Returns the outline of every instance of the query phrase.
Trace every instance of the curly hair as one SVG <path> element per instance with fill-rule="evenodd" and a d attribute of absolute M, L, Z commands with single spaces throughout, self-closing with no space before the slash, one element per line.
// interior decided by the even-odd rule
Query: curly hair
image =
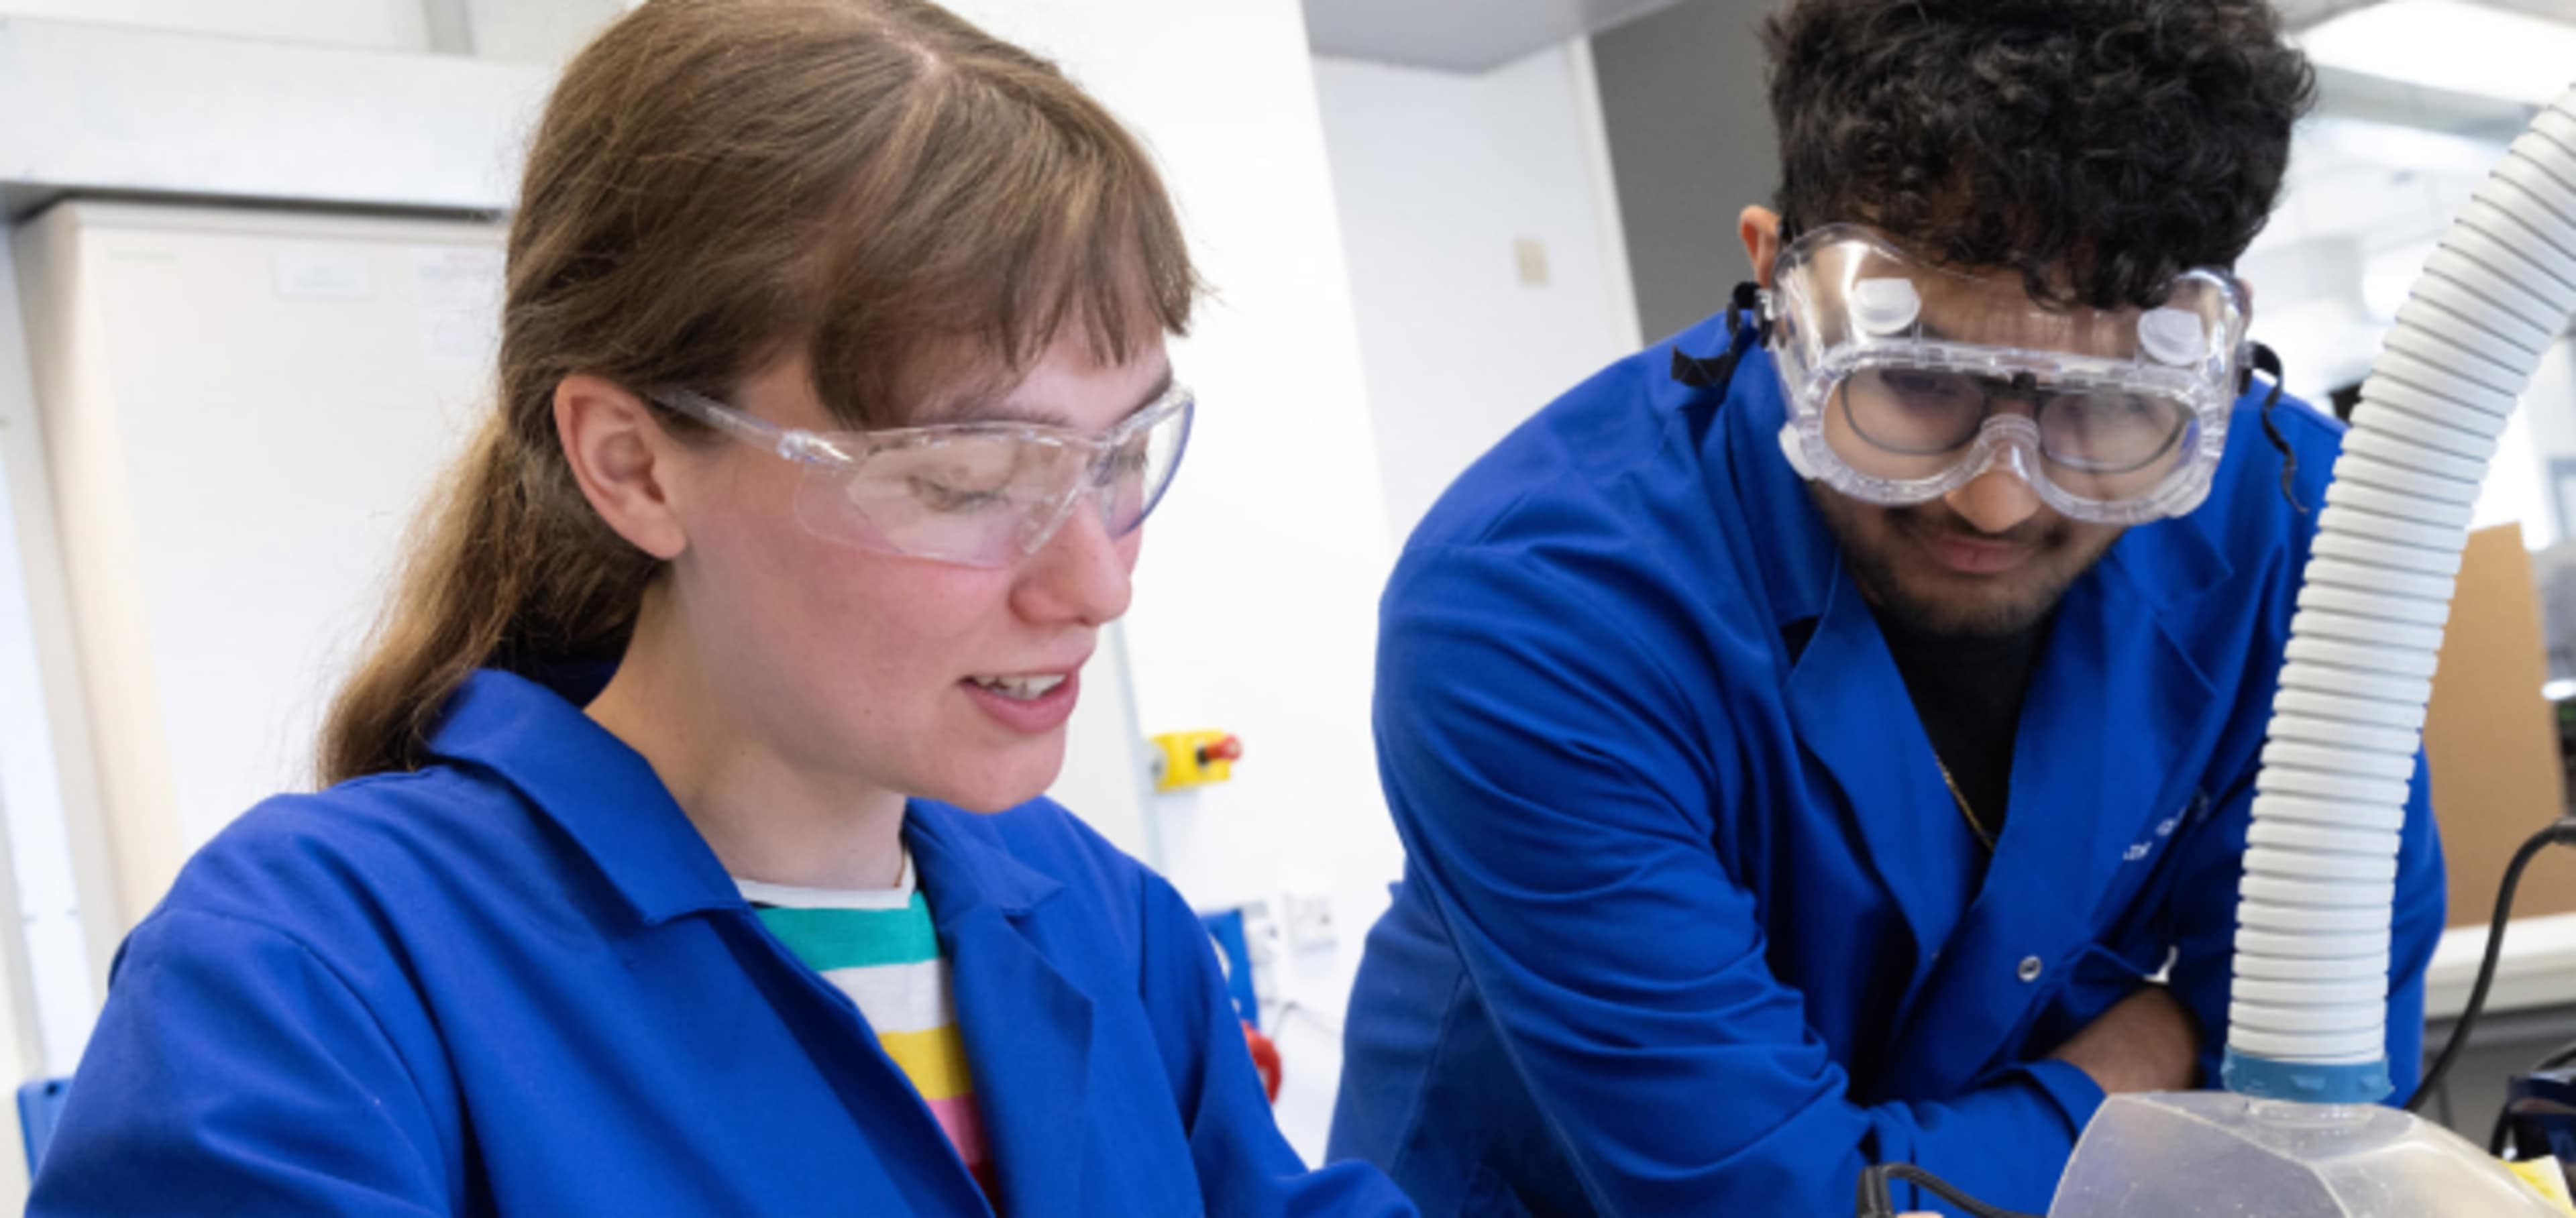
<path fill-rule="evenodd" d="M 2294 125 L 2314 101 L 2315 76 L 2304 56 L 2286 43 L 2270 0 L 1796 0 L 1765 23 L 1771 101 L 1781 140 L 1783 182 L 1776 202 L 1788 232 L 1836 221 L 1867 221 L 1948 265 L 2020 271 L 2035 298 L 2059 306 L 2151 305 L 2175 274 L 2195 266 L 2230 266 L 2261 230 L 2280 190 Z"/>

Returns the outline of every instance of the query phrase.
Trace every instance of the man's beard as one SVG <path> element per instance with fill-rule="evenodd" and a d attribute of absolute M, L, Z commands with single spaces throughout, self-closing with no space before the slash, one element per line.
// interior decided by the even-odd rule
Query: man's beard
<path fill-rule="evenodd" d="M 2020 568 L 1989 578 L 1957 576 L 1947 582 L 1974 589 L 1969 593 L 1953 592 L 1909 580 L 1893 549 L 1902 546 L 1922 548 L 1924 541 L 1946 532 L 1988 539 L 1939 502 L 1900 508 L 1873 508 L 1811 483 L 1811 491 L 1836 540 L 1855 583 L 1880 613 L 1911 633 L 1940 637 L 2001 637 L 2030 629 L 2052 613 L 2070 586 L 2093 568 L 2124 530 L 2098 526 L 2082 526 L 2049 512 L 1999 536 L 2027 542 L 2034 550 Z M 1862 521 L 1863 512 L 1878 513 L 1874 528 Z"/>

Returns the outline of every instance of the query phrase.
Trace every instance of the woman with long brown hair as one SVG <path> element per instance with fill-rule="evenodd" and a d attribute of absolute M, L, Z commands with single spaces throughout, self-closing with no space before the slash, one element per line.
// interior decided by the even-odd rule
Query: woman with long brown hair
<path fill-rule="evenodd" d="M 1165 357 L 1197 290 L 1172 205 L 1136 141 L 1053 67 L 919 0 L 649 0 L 571 63 L 536 133 L 510 238 L 498 403 L 421 529 L 378 639 L 336 703 L 320 749 L 325 790 L 267 801 L 202 850 L 128 942 L 31 1202 L 35 1214 L 239 1213 L 1156 1214 L 1402 1211 L 1404 1202 L 1367 1168 L 1307 1173 L 1272 1125 L 1203 932 L 1175 891 L 1045 799 L 1096 632 L 1126 609 L 1141 525 L 1176 471 L 1196 409 Z"/>

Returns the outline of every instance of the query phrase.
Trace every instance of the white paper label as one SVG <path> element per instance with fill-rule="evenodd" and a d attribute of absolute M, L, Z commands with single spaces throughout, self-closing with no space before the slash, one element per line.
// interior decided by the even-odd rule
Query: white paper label
<path fill-rule="evenodd" d="M 490 246 L 422 245 L 412 247 L 415 301 L 426 351 L 434 362 L 452 365 L 488 365 L 497 355 L 503 286 L 503 252 Z"/>
<path fill-rule="evenodd" d="M 295 248 L 277 251 L 271 259 L 275 288 L 279 296 L 290 299 L 365 300 L 374 295 L 369 257 L 362 252 L 313 248 Z"/>

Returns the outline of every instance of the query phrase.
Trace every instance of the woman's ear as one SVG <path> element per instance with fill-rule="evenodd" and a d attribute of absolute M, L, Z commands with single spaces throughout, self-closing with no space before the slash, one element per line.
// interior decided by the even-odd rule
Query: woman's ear
<path fill-rule="evenodd" d="M 1774 288 L 1774 273 L 1779 250 L 1780 217 L 1775 211 L 1759 205 L 1745 207 L 1739 217 L 1739 231 L 1751 265 L 1753 277 L 1763 290 Z"/>
<path fill-rule="evenodd" d="M 619 535 L 659 560 L 673 560 L 687 548 L 687 535 L 672 501 L 670 478 L 677 472 L 681 447 L 653 416 L 653 408 L 632 392 L 602 377 L 579 373 L 559 381 L 552 404 L 557 433 L 573 473 L 587 501 Z"/>

